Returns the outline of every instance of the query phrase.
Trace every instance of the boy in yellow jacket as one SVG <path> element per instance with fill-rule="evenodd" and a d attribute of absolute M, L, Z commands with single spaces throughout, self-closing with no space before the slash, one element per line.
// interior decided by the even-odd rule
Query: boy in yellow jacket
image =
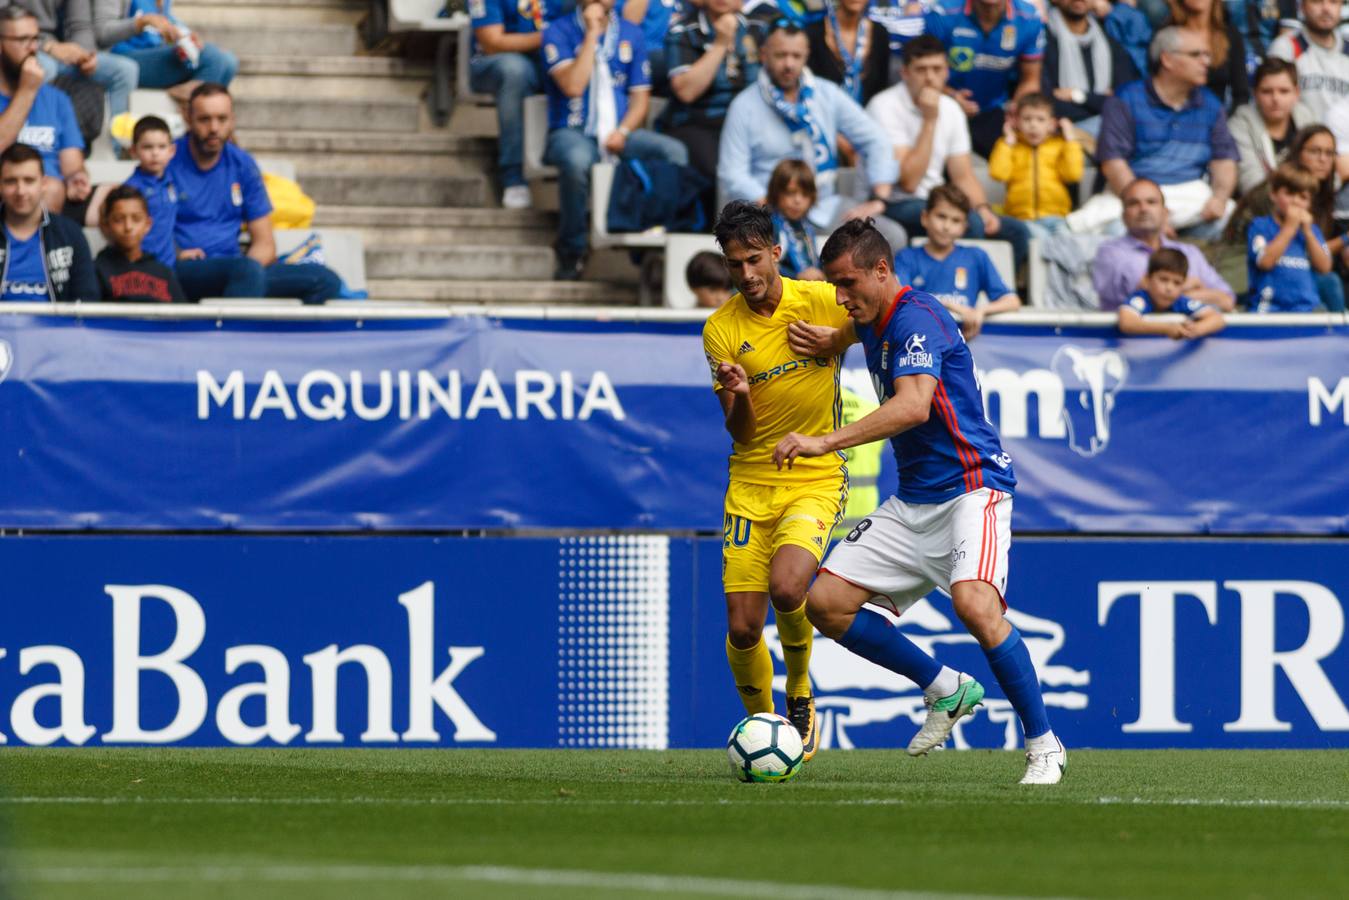
<path fill-rule="evenodd" d="M 1090 141 L 1089 136 L 1079 132 L 1065 119 L 1057 124 L 1057 135 L 1052 102 L 1046 95 L 1031 93 L 1018 100 L 1014 128 L 1010 122 L 1004 126 L 1004 136 L 997 141 L 989 158 L 989 173 L 993 179 L 1007 183 L 1005 214 L 1026 222 L 1035 237 L 1044 237 L 1065 227 L 1064 218 L 1073 208 L 1068 186 L 1081 180 L 1084 163 L 1083 146 L 1078 136 Z"/>

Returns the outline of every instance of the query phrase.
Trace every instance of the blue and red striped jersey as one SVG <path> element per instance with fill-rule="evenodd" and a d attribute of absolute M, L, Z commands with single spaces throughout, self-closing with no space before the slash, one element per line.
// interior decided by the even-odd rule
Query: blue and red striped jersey
<path fill-rule="evenodd" d="M 982 394 L 969 349 L 952 315 L 932 294 L 904 286 L 874 326 L 857 326 L 869 369 L 881 404 L 895 395 L 894 381 L 903 376 L 926 374 L 937 380 L 928 421 L 891 438 L 898 469 L 897 498 L 910 503 L 941 503 L 984 486 L 1011 494 L 1016 483 L 1010 458 L 1004 451 L 994 428 L 985 416 Z"/>

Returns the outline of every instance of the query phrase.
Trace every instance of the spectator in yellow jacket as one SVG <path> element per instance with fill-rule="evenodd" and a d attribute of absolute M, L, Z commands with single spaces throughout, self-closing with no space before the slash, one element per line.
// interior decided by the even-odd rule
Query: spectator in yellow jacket
<path fill-rule="evenodd" d="M 1004 214 L 1026 222 L 1034 237 L 1043 237 L 1065 227 L 1064 218 L 1071 210 L 1072 206 L 1068 185 L 1078 182 L 1083 175 L 1084 155 L 1078 132 L 1066 118 L 1056 123 L 1053 117 L 1053 102 L 1046 96 L 1038 93 L 1025 96 L 1018 102 L 1014 125 L 1010 122 L 1004 126 L 1004 136 L 998 140 L 989 158 L 989 173 L 993 179 L 1008 183 Z"/>

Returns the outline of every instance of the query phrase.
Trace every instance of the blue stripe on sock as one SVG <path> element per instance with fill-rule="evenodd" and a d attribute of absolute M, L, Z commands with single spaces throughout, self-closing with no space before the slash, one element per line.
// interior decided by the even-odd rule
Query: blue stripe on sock
<path fill-rule="evenodd" d="M 912 680 L 922 688 L 928 687 L 941 672 L 941 665 L 905 636 L 882 615 L 871 610 L 863 609 L 857 613 L 848 631 L 840 638 L 839 643 L 853 653 Z"/>
<path fill-rule="evenodd" d="M 1028 651 L 1018 630 L 1013 626 L 1010 633 L 999 646 L 984 651 L 993 672 L 1004 692 L 1020 718 L 1026 739 L 1035 738 L 1048 732 L 1050 727 L 1038 679 Z"/>

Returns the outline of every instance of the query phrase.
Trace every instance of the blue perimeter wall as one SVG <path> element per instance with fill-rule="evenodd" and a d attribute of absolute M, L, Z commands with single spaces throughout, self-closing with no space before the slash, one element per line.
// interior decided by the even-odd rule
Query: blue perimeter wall
<path fill-rule="evenodd" d="M 697 747 L 719 745 L 741 713 L 724 661 L 719 536 L 720 506 L 727 448 L 694 325 L 486 320 L 284 322 L 91 320 L 0 315 L 0 529 L 0 567 L 0 740 L 6 743 L 357 746 Z M 1020 476 L 1008 601 L 1037 663 L 1056 728 L 1073 747 L 1349 747 L 1349 660 L 1343 598 L 1349 597 L 1349 343 L 1342 325 L 1235 330 L 1197 345 L 1119 340 L 1103 329 L 993 328 L 973 344 L 991 407 Z M 813 671 L 826 747 L 893 747 L 905 743 L 923 716 L 918 689 L 818 638 Z M 947 662 L 983 677 L 990 703 L 956 731 L 956 746 L 1015 747 L 1014 717 L 945 599 L 936 593 L 897 624 Z M 573 537 L 420 537 L 409 530 L 550 529 Z M 326 531 L 320 536 L 248 535 L 249 530 Z M 1171 535 L 1132 541 L 1102 535 L 1142 531 Z M 867 389 L 855 360 L 844 382 Z"/>

